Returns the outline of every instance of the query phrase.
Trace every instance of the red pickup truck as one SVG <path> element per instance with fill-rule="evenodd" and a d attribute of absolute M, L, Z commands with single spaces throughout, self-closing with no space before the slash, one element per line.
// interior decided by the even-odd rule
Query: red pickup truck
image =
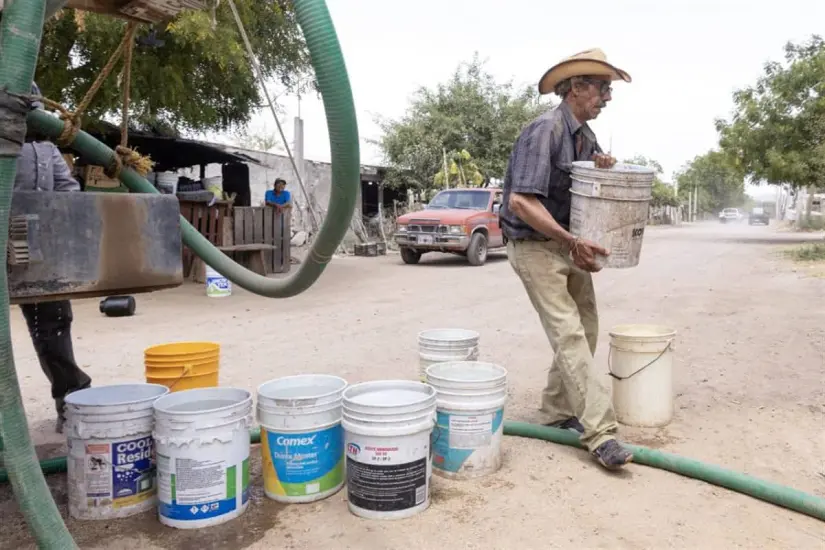
<path fill-rule="evenodd" d="M 403 260 L 407 264 L 415 264 L 419 262 L 421 255 L 427 252 L 445 252 L 466 256 L 470 265 L 479 266 L 484 264 L 490 249 L 501 248 L 507 244 L 499 226 L 499 218 L 498 214 L 502 199 L 502 190 L 495 188 L 472 189 L 450 189 L 439 192 L 422 211 L 405 214 L 397 219 L 397 231 L 394 236 Z"/>

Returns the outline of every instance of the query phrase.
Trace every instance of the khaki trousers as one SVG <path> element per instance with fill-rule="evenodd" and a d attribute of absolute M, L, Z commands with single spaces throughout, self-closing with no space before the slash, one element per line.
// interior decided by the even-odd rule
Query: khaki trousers
<path fill-rule="evenodd" d="M 541 410 L 550 416 L 550 423 L 576 416 L 586 430 L 580 440 L 591 451 L 616 435 L 617 425 L 611 399 L 606 370 L 596 368 L 594 358 L 598 335 L 598 316 L 594 289 L 591 275 L 575 266 L 567 248 L 554 241 L 510 241 L 507 246 L 508 259 L 521 280 L 538 315 L 554 352 L 554 358 L 548 374 L 547 385 L 543 392 Z"/>

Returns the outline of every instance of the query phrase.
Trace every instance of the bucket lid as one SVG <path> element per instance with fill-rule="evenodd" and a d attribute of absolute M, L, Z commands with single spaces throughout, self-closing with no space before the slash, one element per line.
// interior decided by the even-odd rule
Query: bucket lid
<path fill-rule="evenodd" d="M 505 381 L 508 373 L 506 369 L 493 363 L 473 361 L 457 361 L 455 362 L 445 362 L 433 364 L 426 369 L 427 380 L 432 382 L 436 385 L 440 382 L 448 382 L 451 386 L 460 385 L 468 387 L 479 386 L 496 386 Z"/>
<path fill-rule="evenodd" d="M 440 329 L 429 329 L 420 332 L 418 336 L 419 341 L 434 341 L 457 342 L 461 342 L 474 340 L 478 340 L 480 336 L 478 332 L 466 329 L 442 328 Z"/>
<path fill-rule="evenodd" d="M 93 387 L 73 392 L 65 397 L 65 404 L 80 407 L 106 407 L 144 403 L 153 401 L 169 393 L 169 388 L 163 385 L 143 383 L 135 383 Z"/>
<path fill-rule="evenodd" d="M 676 330 L 663 325 L 647 324 L 626 324 L 613 327 L 609 332 L 610 336 L 616 338 L 640 340 L 650 340 L 655 341 L 672 339 L 676 334 Z"/>
<path fill-rule="evenodd" d="M 260 385 L 257 390 L 259 405 L 261 399 L 274 401 L 277 406 L 293 406 L 308 400 L 322 400 L 340 395 L 347 386 L 347 382 L 342 378 L 331 375 L 294 375 L 271 380 Z"/>
<path fill-rule="evenodd" d="M 393 411 L 413 407 L 420 407 L 435 399 L 436 393 L 434 388 L 424 383 L 406 380 L 389 380 L 368 382 L 353 385 L 344 390 L 343 397 L 344 403 L 352 408 Z"/>

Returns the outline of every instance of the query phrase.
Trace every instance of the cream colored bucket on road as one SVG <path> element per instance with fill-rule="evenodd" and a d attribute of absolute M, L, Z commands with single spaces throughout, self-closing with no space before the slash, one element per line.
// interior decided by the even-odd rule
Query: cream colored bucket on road
<path fill-rule="evenodd" d="M 614 327 L 609 333 L 611 338 L 608 360 L 610 375 L 613 379 L 613 402 L 617 420 L 624 425 L 642 427 L 660 427 L 668 424 L 672 420 L 674 407 L 673 392 L 672 354 L 676 331 L 668 327 L 656 325 L 631 324 Z"/>

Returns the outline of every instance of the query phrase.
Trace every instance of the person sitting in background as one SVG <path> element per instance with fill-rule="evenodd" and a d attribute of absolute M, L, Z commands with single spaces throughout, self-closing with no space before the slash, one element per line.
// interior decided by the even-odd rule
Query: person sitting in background
<path fill-rule="evenodd" d="M 74 357 L 71 335 L 72 312 L 70 300 L 57 301 L 20 305 L 41 367 L 51 384 L 52 395 L 57 411 L 56 431 L 62 434 L 64 421 L 64 399 L 68 394 L 91 386 L 91 378 L 79 368 Z M 14 191 L 80 192 L 80 184 L 72 177 L 70 169 L 57 146 L 43 137 L 29 133 L 18 157 Z M 37 84 L 32 84 L 32 95 L 41 96 Z M 32 106 L 42 109 L 43 105 L 36 101 Z"/>
<path fill-rule="evenodd" d="M 286 181 L 281 178 L 276 179 L 272 190 L 268 190 L 265 194 L 265 205 L 275 207 L 278 212 L 282 212 L 287 209 L 291 208 L 291 193 L 285 189 L 286 185 Z"/>

